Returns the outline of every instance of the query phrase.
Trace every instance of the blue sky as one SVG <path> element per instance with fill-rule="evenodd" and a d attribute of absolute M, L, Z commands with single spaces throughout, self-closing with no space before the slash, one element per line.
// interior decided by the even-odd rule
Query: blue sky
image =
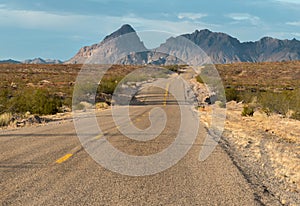
<path fill-rule="evenodd" d="M 176 35 L 184 33 L 191 33 L 197 29 L 199 30 L 207 28 L 213 31 L 224 32 L 243 41 L 254 41 L 266 36 L 270 36 L 282 39 L 300 39 L 300 0 L 184 0 L 78 0 L 0 0 L 0 46 L 0 59 L 6 59 L 10 58 L 20 60 L 37 57 L 66 60 L 70 58 L 83 46 L 99 42 L 108 34 L 118 29 L 121 25 L 126 23 L 130 24 L 138 31 L 152 30 L 168 32 Z"/>

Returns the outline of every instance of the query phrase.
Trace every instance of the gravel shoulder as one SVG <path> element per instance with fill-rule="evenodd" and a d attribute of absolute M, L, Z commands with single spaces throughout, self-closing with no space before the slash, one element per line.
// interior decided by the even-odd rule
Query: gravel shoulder
<path fill-rule="evenodd" d="M 232 101 L 226 104 L 226 119 L 224 131 L 219 144 L 228 154 L 234 163 L 255 191 L 256 198 L 264 205 L 300 205 L 300 140 L 300 121 L 283 117 L 279 115 L 275 114 L 268 116 L 264 112 L 256 111 L 252 117 L 242 117 L 242 111 L 245 104 Z M 201 107 L 199 108 L 200 118 L 208 129 L 211 124 L 211 114 L 214 107 L 218 107 L 218 103 L 211 105 L 205 105 L 204 101 L 209 95 L 205 86 L 192 79 L 190 82 L 194 91 L 197 95 L 198 102 L 200 102 Z"/>
<path fill-rule="evenodd" d="M 227 109 L 226 113 L 227 117 L 225 127 L 220 143 L 221 147 L 228 153 L 232 160 L 251 185 L 256 192 L 257 197 L 263 204 L 270 205 L 300 205 L 300 200 L 299 196 L 300 188 L 300 127 L 299 129 L 300 122 L 296 120 L 284 118 L 279 115 L 274 115 L 268 116 L 258 111 L 254 113 L 254 117 L 244 117 L 241 115 L 243 108 L 243 103 L 229 102 L 227 105 Z M 210 111 L 212 106 L 208 106 L 200 111 L 202 121 L 208 126 L 210 125 Z"/>

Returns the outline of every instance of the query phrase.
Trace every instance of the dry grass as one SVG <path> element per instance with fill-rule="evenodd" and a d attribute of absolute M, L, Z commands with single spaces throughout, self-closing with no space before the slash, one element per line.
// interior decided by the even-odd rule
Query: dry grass
<path fill-rule="evenodd" d="M 283 62 L 261 63 L 239 63 L 231 64 L 215 65 L 220 74 L 223 80 L 225 86 L 238 86 L 242 89 L 243 87 L 264 88 L 299 88 L 300 84 L 300 61 L 293 61 L 289 62 Z"/>
<path fill-rule="evenodd" d="M 3 113 L 5 114 L 1 114 L 0 117 L 0 127 L 7 126 L 8 126 L 12 119 L 12 114 L 10 113 Z"/>
<path fill-rule="evenodd" d="M 264 109 L 268 113 L 275 113 L 280 114 L 286 117 L 289 117 L 300 120 L 300 61 L 292 61 L 290 62 L 254 63 L 240 63 L 220 65 L 216 65 L 216 66 L 224 83 L 227 101 L 241 101 L 248 103 L 257 102 L 256 107 Z"/>
<path fill-rule="evenodd" d="M 47 95 L 48 99 L 54 99 L 58 101 L 58 104 L 54 104 L 54 107 L 61 105 L 71 108 L 73 91 L 78 72 L 83 68 L 83 65 L 42 65 L 20 64 L 0 64 L 0 114 L 7 112 L 17 113 L 29 111 L 32 113 L 41 114 L 45 114 L 50 112 L 41 112 L 40 108 L 32 108 L 35 106 L 39 106 L 34 102 L 39 102 L 40 97 L 35 98 L 34 94 L 39 91 L 43 91 Z M 116 85 L 116 79 L 120 79 L 124 76 L 137 68 L 137 66 L 121 66 L 115 65 L 110 67 L 104 76 L 100 86 L 99 92 L 107 93 L 111 93 Z M 53 111 L 59 111 L 59 108 L 53 108 Z"/>

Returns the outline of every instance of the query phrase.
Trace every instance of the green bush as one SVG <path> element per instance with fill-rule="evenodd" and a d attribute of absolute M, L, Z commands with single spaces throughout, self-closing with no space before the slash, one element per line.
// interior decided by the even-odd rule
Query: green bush
<path fill-rule="evenodd" d="M 243 107 L 242 116 L 253 116 L 254 112 L 254 108 L 247 105 L 246 105 Z"/>
<path fill-rule="evenodd" d="M 118 76 L 114 76 L 116 77 L 107 77 L 102 79 L 99 86 L 97 90 L 98 93 L 113 94 L 114 91 L 118 84 L 122 79 L 124 77 Z"/>
<path fill-rule="evenodd" d="M 42 115 L 53 114 L 59 112 L 59 109 L 62 105 L 62 101 L 60 98 L 50 94 L 46 89 L 26 89 L 23 91 L 18 93 L 13 97 L 10 100 L 10 108 L 8 108 L 8 110 L 14 113 L 24 113 L 28 111 L 33 114 L 38 114 Z"/>
<path fill-rule="evenodd" d="M 258 98 L 258 102 L 261 106 L 262 108 L 271 112 L 280 114 L 285 115 L 286 115 L 289 110 L 292 110 L 296 112 L 294 113 L 300 112 L 300 105 L 299 92 L 297 91 L 284 91 L 280 92 L 266 91 L 268 92 L 259 93 Z"/>
<path fill-rule="evenodd" d="M 197 77 L 196 75 L 196 79 L 198 83 L 204 84 L 204 82 L 200 76 L 199 74 Z"/>
<path fill-rule="evenodd" d="M 226 100 L 227 102 L 232 101 L 239 101 L 238 91 L 234 88 L 226 88 L 225 91 L 226 96 Z"/>

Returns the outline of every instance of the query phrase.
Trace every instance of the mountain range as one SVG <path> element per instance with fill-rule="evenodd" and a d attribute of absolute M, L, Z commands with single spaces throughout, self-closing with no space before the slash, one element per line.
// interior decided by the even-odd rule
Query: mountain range
<path fill-rule="evenodd" d="M 84 46 L 70 59 L 64 62 L 58 60 L 54 60 L 37 58 L 30 60 L 26 60 L 22 62 L 11 60 L 0 61 L 0 63 L 15 63 L 38 64 L 59 64 L 61 63 L 70 64 L 97 63 L 108 64 L 112 63 L 117 64 L 150 64 L 159 65 L 189 63 L 186 60 L 193 60 L 197 55 L 200 56 L 202 63 L 208 57 L 211 63 L 219 64 L 239 62 L 278 62 L 285 61 L 300 60 L 300 41 L 295 39 L 289 40 L 282 40 L 270 37 L 264 37 L 257 41 L 251 42 L 241 42 L 236 38 L 224 33 L 217 32 L 213 32 L 207 29 L 201 30 L 197 30 L 190 34 L 183 34 L 176 37 L 171 37 L 158 47 L 150 50 L 146 48 L 144 44 L 140 39 L 135 30 L 130 25 L 126 24 L 116 31 L 106 37 L 99 43 L 94 44 L 90 46 Z"/>
<path fill-rule="evenodd" d="M 0 64 L 23 64 L 21 63 L 28 64 L 62 64 L 63 62 L 63 61 L 51 59 L 33 58 L 35 59 L 28 59 L 23 61 L 19 61 L 10 59 L 6 60 L 2 60 L 1 59 Z"/>
<path fill-rule="evenodd" d="M 237 39 L 227 34 L 218 32 L 213 32 L 207 29 L 203 30 L 197 30 L 190 34 L 185 34 L 167 39 L 165 43 L 161 44 L 158 48 L 151 50 L 146 49 L 143 43 L 137 35 L 135 31 L 130 25 L 126 24 L 116 31 L 104 38 L 103 42 L 81 48 L 77 54 L 65 63 L 74 64 L 83 63 L 90 58 L 96 53 L 101 53 L 101 58 L 98 59 L 100 63 L 105 58 L 109 58 L 111 54 L 116 53 L 120 55 L 120 50 L 125 49 L 126 48 L 120 48 L 120 42 L 113 42 L 113 39 L 118 39 L 118 41 L 122 41 L 122 36 L 130 36 L 130 47 L 133 47 L 132 52 L 123 58 L 113 62 L 115 63 L 128 64 L 164 64 L 181 63 L 180 58 L 186 53 L 185 49 L 178 54 L 179 48 L 176 52 L 172 42 L 180 42 L 180 39 L 186 38 L 187 39 L 201 48 L 210 58 L 212 62 L 220 64 L 238 62 L 275 62 L 296 60 L 300 60 L 300 41 L 295 39 L 289 40 L 282 40 L 270 37 L 266 37 L 254 42 L 241 42 Z M 126 37 L 123 40 L 128 41 Z"/>

